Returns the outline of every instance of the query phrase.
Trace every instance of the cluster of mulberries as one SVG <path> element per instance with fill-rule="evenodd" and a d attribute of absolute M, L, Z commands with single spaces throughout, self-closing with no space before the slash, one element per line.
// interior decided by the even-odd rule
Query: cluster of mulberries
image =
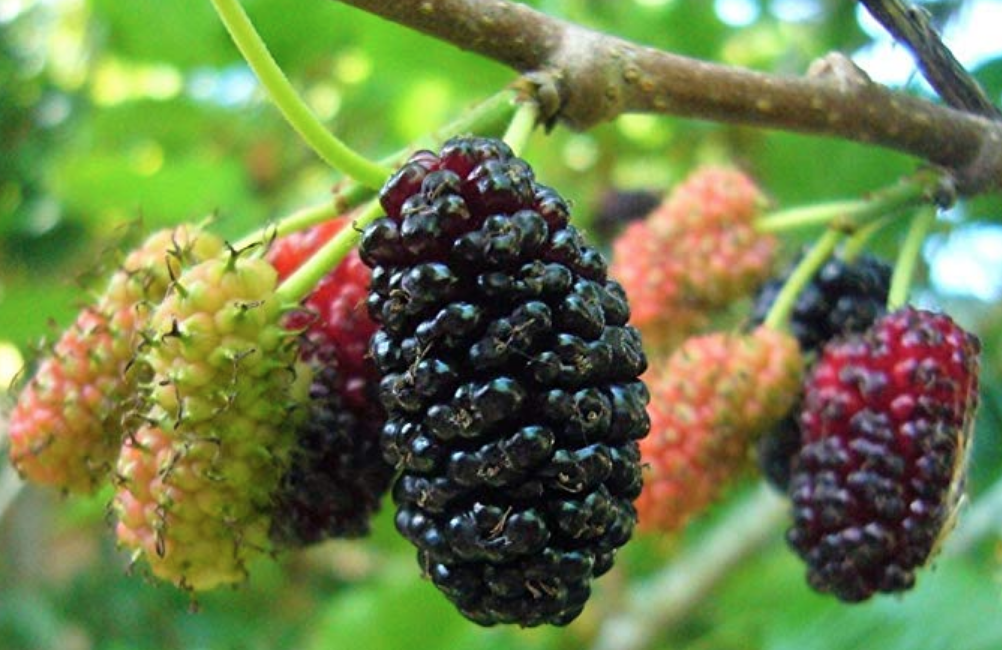
<path fill-rule="evenodd" d="M 746 175 L 734 169 L 708 167 L 696 171 L 681 184 L 643 221 L 631 223 L 614 243 L 612 274 L 625 288 L 632 307 L 632 322 L 642 333 L 649 348 L 668 350 L 706 324 L 709 313 L 754 290 L 770 273 L 777 242 L 772 235 L 757 233 L 752 222 L 766 202 L 762 193 Z"/>
<path fill-rule="evenodd" d="M 961 495 L 977 393 L 979 341 L 945 316 L 910 308 L 885 314 L 891 269 L 872 257 L 829 260 L 797 299 L 787 334 L 761 325 L 790 273 L 766 284 L 755 299 L 748 332 L 689 337 L 716 310 L 760 285 L 771 265 L 777 241 L 753 228 L 764 197 L 745 174 L 715 167 L 698 171 L 616 241 L 612 281 L 602 257 L 569 222 L 568 206 L 555 191 L 536 182 L 531 168 L 498 140 L 455 137 L 438 152 L 418 151 L 387 183 L 379 195 L 386 216 L 364 230 L 361 247 L 330 272 L 301 304 L 287 304 L 278 285 L 348 223 L 345 217 L 276 241 L 265 251 L 228 251 L 217 237 L 187 225 L 156 234 L 126 259 L 97 300 L 82 311 L 23 389 L 10 418 L 11 461 L 26 478 L 71 492 L 90 492 L 112 475 L 118 540 L 156 575 L 189 591 L 242 582 L 254 557 L 327 539 L 365 535 L 384 494 L 392 488 L 396 529 L 416 547 L 420 568 L 464 615 L 478 624 L 565 625 L 581 614 L 594 579 L 607 572 L 636 527 L 672 533 L 715 501 L 748 466 L 756 443 L 766 475 L 790 494 L 793 514 L 787 542 L 806 563 L 809 585 L 849 602 L 910 588 L 951 524 Z M 649 372 L 650 390 L 640 380 L 648 365 L 637 327 L 649 337 L 650 349 L 673 352 Z"/>
<path fill-rule="evenodd" d="M 385 416 L 375 396 L 378 379 L 366 348 L 375 326 L 364 307 L 370 273 L 354 252 L 321 281 L 302 306 L 284 305 L 276 286 L 347 222 L 341 218 L 271 245 L 267 262 L 258 250 L 226 251 L 221 239 L 188 225 L 158 232 L 126 257 L 95 304 L 84 309 L 21 393 L 12 415 L 11 455 L 16 467 L 28 480 L 77 492 L 91 491 L 110 477 L 117 487 L 114 503 L 119 543 L 148 564 L 153 574 L 187 589 L 202 590 L 243 580 L 249 560 L 273 548 L 296 547 L 331 537 L 362 536 L 390 483 L 394 469 L 383 460 L 379 440 Z"/>
<path fill-rule="evenodd" d="M 627 324 L 629 310 L 620 285 L 607 279 L 604 260 L 568 222 L 568 207 L 555 191 L 536 183 L 531 169 L 500 141 L 461 137 L 447 142 L 439 154 L 419 152 L 389 180 L 380 197 L 387 216 L 366 228 L 361 245 L 362 258 L 373 267 L 369 311 L 382 327 L 373 338 L 371 352 L 382 376 L 379 395 L 389 417 L 381 435 L 385 457 L 401 471 L 393 490 L 397 529 L 418 548 L 419 565 L 465 616 L 479 623 L 566 624 L 580 613 L 590 592 L 590 581 L 610 569 L 616 550 L 630 538 L 636 516 L 632 502 L 642 488 L 637 441 L 647 433 L 647 391 L 637 377 L 647 367 L 638 332 Z"/>
<path fill-rule="evenodd" d="M 13 465 L 27 480 L 75 493 L 90 493 L 103 483 L 113 467 L 125 432 L 127 415 L 135 405 L 134 396 L 138 374 L 130 365 L 151 309 L 163 299 L 170 281 L 183 266 L 214 256 L 223 248 L 219 238 L 193 227 L 181 226 L 155 233 L 121 263 L 94 304 L 85 307 L 43 360 L 21 393 L 9 419 L 10 457 Z"/>
<path fill-rule="evenodd" d="M 970 432 L 977 399 L 979 341 L 946 316 L 907 307 L 880 318 L 866 333 L 827 344 L 806 385 L 801 419 L 802 447 L 794 458 L 789 491 L 793 504 L 794 522 L 787 535 L 790 544 L 808 565 L 808 581 L 813 587 L 848 601 L 864 600 L 876 592 L 902 591 L 914 585 L 915 570 L 925 564 L 951 521 L 961 493 Z"/>
<path fill-rule="evenodd" d="M 978 342 L 946 316 L 908 307 L 886 315 L 891 269 L 878 259 L 864 255 L 852 261 L 829 259 L 799 296 L 792 313 L 790 327 L 806 353 L 817 356 L 802 389 L 803 399 L 793 415 L 761 439 L 758 461 L 768 479 L 791 497 L 794 520 L 786 536 L 791 546 L 806 563 L 808 583 L 817 590 L 850 602 L 865 600 L 877 592 L 899 592 L 914 585 L 916 570 L 927 562 L 952 520 L 962 489 L 971 424 L 977 399 Z M 751 323 L 763 321 L 790 272 L 766 285 L 756 299 Z"/>
<path fill-rule="evenodd" d="M 290 313 L 285 326 L 300 331 L 300 357 L 314 369 L 307 414 L 296 428 L 291 461 L 277 491 L 270 536 L 280 546 L 301 546 L 326 539 L 367 535 L 371 516 L 376 512 L 393 476 L 393 467 L 383 460 L 379 440 L 385 415 L 376 398 L 377 377 L 375 367 L 367 353 L 369 341 L 377 326 L 367 315 L 366 302 L 370 273 L 354 250 L 337 266 L 329 272 L 305 300 L 303 309 Z M 345 216 L 279 240 L 269 249 L 268 258 L 278 270 L 280 281 L 289 275 L 349 222 Z"/>
<path fill-rule="evenodd" d="M 713 333 L 688 339 L 661 365 L 653 367 L 649 381 L 651 428 L 649 436 L 641 442 L 642 460 L 648 470 L 643 491 L 636 503 L 641 528 L 670 533 L 681 529 L 690 518 L 701 512 L 721 496 L 729 485 L 750 466 L 750 450 L 756 439 L 789 413 L 799 392 L 803 363 L 796 339 L 778 331 L 760 327 L 748 334 Z"/>

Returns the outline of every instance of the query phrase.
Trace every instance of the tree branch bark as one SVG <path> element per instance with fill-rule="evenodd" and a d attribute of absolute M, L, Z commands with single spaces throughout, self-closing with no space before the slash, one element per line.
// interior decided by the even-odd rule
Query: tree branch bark
<path fill-rule="evenodd" d="M 899 43 L 903 43 L 913 54 L 924 77 L 948 105 L 995 120 L 1002 119 L 1002 112 L 992 104 L 978 83 L 961 65 L 942 41 L 930 21 L 929 15 L 924 9 L 910 5 L 902 0 L 860 0 L 868 11 Z"/>
<path fill-rule="evenodd" d="M 817 67 L 818 73 L 800 77 L 769 74 L 689 58 L 653 49 L 560 20 L 507 0 L 341 0 L 351 5 L 502 63 L 539 81 L 542 89 L 558 91 L 554 115 L 576 129 L 585 129 L 628 112 L 659 113 L 828 136 L 895 149 L 947 168 L 954 175 L 960 194 L 974 194 L 1002 188 L 1002 124 L 888 89 L 869 80 L 862 71 L 841 59 L 841 65 Z"/>

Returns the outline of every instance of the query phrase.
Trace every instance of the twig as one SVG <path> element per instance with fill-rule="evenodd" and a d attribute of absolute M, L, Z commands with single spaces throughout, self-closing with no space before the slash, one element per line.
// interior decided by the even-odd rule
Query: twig
<path fill-rule="evenodd" d="M 558 116 L 576 128 L 585 129 L 628 112 L 653 112 L 824 135 L 891 148 L 948 168 L 955 175 L 961 194 L 973 194 L 1002 188 L 1002 123 L 891 90 L 872 82 L 858 68 L 855 75 L 783 76 L 701 61 L 649 48 L 554 18 L 509 0 L 423 0 L 417 3 L 394 0 L 341 0 L 345 3 L 394 21 L 535 76 L 549 97 L 556 92 Z"/>
<path fill-rule="evenodd" d="M 937 218 L 937 208 L 933 206 L 926 206 L 916 211 L 911 220 L 906 237 L 898 251 L 898 257 L 895 264 L 891 279 L 887 302 L 887 311 L 892 312 L 898 310 L 907 304 L 924 243 Z"/>
<path fill-rule="evenodd" d="M 709 592 L 741 562 L 775 539 L 786 510 L 785 502 L 764 484 L 751 495 L 733 506 L 733 510 L 694 546 L 676 558 L 660 573 L 632 588 L 622 611 L 607 617 L 598 634 L 592 650 L 638 650 L 649 646 L 653 639 L 682 620 L 704 601 Z"/>
<path fill-rule="evenodd" d="M 860 0 L 868 11 L 896 40 L 906 46 L 916 59 L 920 70 L 933 88 L 947 104 L 953 107 L 996 120 L 1002 119 L 1002 112 L 990 101 L 977 81 L 963 68 L 943 42 L 930 22 L 928 13 L 923 9 L 912 6 L 900 0 Z"/>
<path fill-rule="evenodd" d="M 299 133 L 302 138 L 325 162 L 361 184 L 373 188 L 380 188 L 391 171 L 356 152 L 327 130 L 294 88 L 273 58 L 238 0 L 212 0 L 213 6 L 235 44 L 273 102 L 279 109 L 288 123 Z"/>

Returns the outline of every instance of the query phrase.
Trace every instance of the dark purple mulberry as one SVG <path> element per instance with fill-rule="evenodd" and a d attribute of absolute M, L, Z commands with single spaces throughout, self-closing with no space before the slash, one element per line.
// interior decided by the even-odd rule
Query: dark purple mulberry
<path fill-rule="evenodd" d="M 382 497 L 388 490 L 394 474 L 394 468 L 383 460 L 379 443 L 380 431 L 385 417 L 376 403 L 361 409 L 346 401 L 345 373 L 340 372 L 333 353 L 304 354 L 317 367 L 311 384 L 308 416 L 297 425 L 290 467 L 286 470 L 275 496 L 270 535 L 279 546 L 292 548 L 316 543 L 329 538 L 354 538 L 368 534 L 371 517 L 378 511 Z"/>
<path fill-rule="evenodd" d="M 794 459 L 789 491 L 793 506 L 794 521 L 786 536 L 791 546 L 807 562 L 809 584 L 818 591 L 831 593 L 846 602 L 862 601 L 876 592 L 897 592 L 913 587 L 916 570 L 926 563 L 952 521 L 963 487 L 966 456 L 977 398 L 979 342 L 945 316 L 905 307 L 878 320 L 865 334 L 828 344 L 807 383 L 801 419 L 802 447 Z"/>
<path fill-rule="evenodd" d="M 834 257 L 824 264 L 798 298 L 791 317 L 790 329 L 805 353 L 816 351 L 832 338 L 866 330 L 876 319 L 884 314 L 891 278 L 892 268 L 877 257 L 862 255 L 850 261 Z M 752 327 L 762 323 L 783 286 L 793 270 L 794 264 L 780 276 L 767 282 L 756 296 L 751 317 Z"/>
<path fill-rule="evenodd" d="M 419 565 L 465 616 L 478 623 L 567 624 L 580 613 L 590 593 L 590 580 L 610 569 L 615 551 L 629 539 L 637 517 L 632 502 L 641 489 L 638 442 L 647 432 L 647 388 L 637 379 L 647 366 L 637 331 L 627 324 L 629 311 L 622 288 L 606 277 L 606 264 L 568 222 L 568 207 L 555 191 L 536 183 L 531 168 L 497 140 L 458 137 L 445 144 L 438 157 L 423 151 L 391 178 L 379 197 L 388 216 L 369 227 L 362 236 L 361 256 L 374 269 L 368 308 L 382 328 L 372 339 L 371 352 L 382 377 L 379 397 L 389 416 L 381 434 L 384 457 L 401 472 L 393 488 L 397 529 L 418 548 Z"/>

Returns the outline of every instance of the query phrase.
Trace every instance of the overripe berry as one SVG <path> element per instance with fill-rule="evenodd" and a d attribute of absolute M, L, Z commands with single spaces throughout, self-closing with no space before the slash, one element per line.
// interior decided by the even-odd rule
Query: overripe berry
<path fill-rule="evenodd" d="M 272 500 L 289 462 L 294 421 L 311 379 L 307 366 L 298 363 L 297 333 L 286 330 L 280 321 L 288 309 L 276 293 L 277 273 L 269 263 L 246 252 L 233 252 L 201 263 L 183 272 L 151 316 L 145 345 L 137 361 L 149 368 L 140 427 L 125 442 L 118 463 L 119 488 L 114 503 L 119 520 L 116 531 L 120 543 L 145 559 L 153 574 L 187 589 L 202 590 L 244 580 L 248 561 L 268 551 Z"/>
<path fill-rule="evenodd" d="M 304 303 L 304 310 L 291 313 L 285 324 L 294 329 L 302 329 L 300 357 L 315 370 L 306 417 L 296 428 L 291 463 L 281 481 L 275 500 L 271 537 L 280 546 L 298 546 L 318 542 L 330 537 L 356 537 L 368 533 L 369 524 L 392 480 L 393 468 L 383 460 L 379 444 L 380 432 L 386 417 L 376 395 L 377 379 L 374 364 L 367 354 L 369 340 L 376 327 L 367 314 L 365 300 L 371 275 L 354 250 L 320 282 Z M 343 217 L 278 240 L 267 253 L 283 280 L 350 221 Z"/>
<path fill-rule="evenodd" d="M 876 319 L 884 314 L 891 280 L 891 267 L 878 258 L 864 254 L 851 261 L 833 257 L 821 267 L 798 298 L 791 315 L 790 329 L 806 353 L 813 353 L 833 338 L 866 331 Z M 789 485 L 790 461 L 801 445 L 798 421 L 799 408 L 793 413 L 760 439 L 757 450 L 759 466 L 767 480 L 780 491 L 785 492 Z M 752 310 L 751 327 L 764 321 L 778 294 L 795 268 L 794 263 L 781 276 L 766 283 L 757 294 Z"/>
<path fill-rule="evenodd" d="M 134 404 L 133 394 L 139 372 L 130 367 L 140 335 L 152 309 L 163 297 L 172 276 L 179 274 L 182 267 L 217 254 L 222 247 L 221 239 L 190 226 L 182 226 L 153 233 L 139 248 L 129 253 L 110 278 L 104 291 L 91 306 L 85 307 L 41 362 L 31 380 L 21 392 L 10 418 L 10 458 L 15 468 L 29 481 L 76 493 L 90 493 L 100 485 L 114 464 L 124 434 L 123 419 Z"/>
<path fill-rule="evenodd" d="M 790 411 L 799 393 L 803 363 L 796 339 L 778 331 L 760 327 L 748 334 L 713 333 L 688 339 L 670 356 L 665 364 L 651 370 L 650 435 L 640 443 L 642 460 L 648 469 L 643 491 L 636 503 L 641 528 L 666 532 L 678 531 L 693 517 L 718 499 L 724 492 L 750 465 L 750 450 L 757 437 L 772 427 Z"/>
<path fill-rule="evenodd" d="M 397 529 L 417 547 L 421 568 L 465 616 L 478 623 L 566 624 L 580 613 L 590 592 L 590 581 L 610 568 L 617 549 L 629 539 L 636 519 L 632 502 L 641 487 L 638 441 L 647 432 L 647 390 L 637 377 L 647 366 L 637 331 L 627 324 L 629 309 L 620 285 L 607 279 L 603 260 L 568 223 L 568 208 L 556 192 L 536 183 L 531 169 L 498 140 L 458 138 L 446 143 L 438 156 L 425 152 L 395 175 L 380 194 L 387 216 L 365 230 L 360 255 L 374 269 L 368 307 L 382 327 L 372 338 L 371 351 L 382 378 L 379 395 L 390 416 L 382 432 L 383 455 L 401 471 L 394 485 Z"/>
<path fill-rule="evenodd" d="M 794 461 L 789 493 L 793 503 L 794 520 L 786 539 L 807 564 L 807 581 L 815 589 L 854 603 L 879 592 L 897 592 L 913 587 L 916 570 L 927 562 L 952 521 L 962 491 L 966 456 L 977 398 L 979 342 L 946 316 L 907 307 L 880 318 L 866 333 L 828 344 L 808 380 L 801 418 L 802 446 Z"/>
<path fill-rule="evenodd" d="M 750 292 L 766 278 L 770 270 L 776 246 L 775 237 L 755 231 L 753 220 L 764 204 L 763 195 L 746 175 L 736 170 L 708 167 L 696 171 L 672 192 L 644 221 L 631 224 L 614 243 L 612 275 L 622 283 L 633 307 L 633 323 L 642 331 L 647 346 L 668 350 L 705 324 L 709 313 Z"/>

